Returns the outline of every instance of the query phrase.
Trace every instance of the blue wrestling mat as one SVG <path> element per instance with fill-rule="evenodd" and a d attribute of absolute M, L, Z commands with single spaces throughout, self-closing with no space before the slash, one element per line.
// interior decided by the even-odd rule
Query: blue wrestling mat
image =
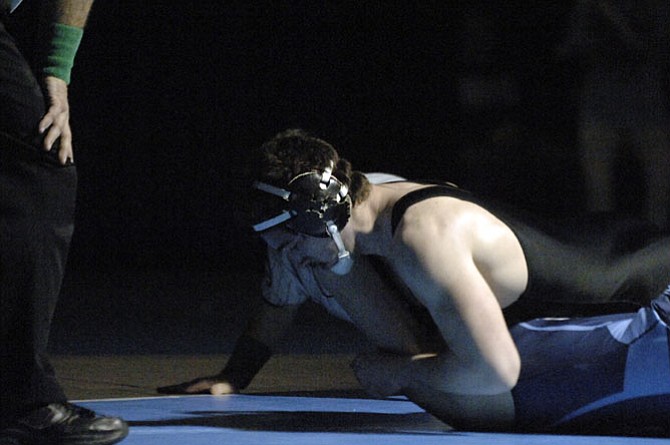
<path fill-rule="evenodd" d="M 453 431 L 404 398 L 394 398 L 382 400 L 349 398 L 252 395 L 232 395 L 228 396 L 184 396 L 84 401 L 79 403 L 100 413 L 123 416 L 130 424 L 130 435 L 122 444 L 129 445 L 245 445 L 257 444 L 268 445 L 358 445 L 393 445 L 397 444 L 418 445 L 486 445 L 493 444 L 528 445 L 645 445 L 670 443 L 668 439 L 620 437 L 551 435 L 475 433 Z"/>

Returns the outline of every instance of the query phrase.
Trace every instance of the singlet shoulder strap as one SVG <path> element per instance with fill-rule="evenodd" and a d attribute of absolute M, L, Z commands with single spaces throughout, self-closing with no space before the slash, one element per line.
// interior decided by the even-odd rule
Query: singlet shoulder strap
<path fill-rule="evenodd" d="M 421 201 L 435 197 L 441 196 L 454 197 L 464 199 L 470 201 L 474 198 L 470 192 L 448 184 L 442 184 L 424 188 L 414 191 L 408 193 L 398 200 L 394 206 L 392 212 L 392 234 L 394 234 L 399 223 L 407 209 L 414 204 Z"/>

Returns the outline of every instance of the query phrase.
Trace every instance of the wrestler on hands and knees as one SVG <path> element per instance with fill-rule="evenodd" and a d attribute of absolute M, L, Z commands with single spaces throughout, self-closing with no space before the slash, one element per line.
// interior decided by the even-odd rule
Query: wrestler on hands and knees
<path fill-rule="evenodd" d="M 253 225 L 270 247 L 269 273 L 274 289 L 266 289 L 264 315 L 276 320 L 290 320 L 295 311 L 295 303 L 310 298 L 325 303 L 332 312 L 352 321 L 380 350 L 360 355 L 352 365 L 361 384 L 375 396 L 403 394 L 453 426 L 472 429 L 509 429 L 518 423 L 513 392 L 522 372 L 523 362 L 508 325 L 536 317 L 593 314 L 646 305 L 663 290 L 670 273 L 670 239 L 642 233 L 640 224 L 581 225 L 580 232 L 552 228 L 503 207 L 488 203 L 451 185 L 408 181 L 397 181 L 374 184 L 357 171 L 326 142 L 298 130 L 288 130 L 261 147 L 253 188 L 260 196 L 254 201 L 267 212 Z M 165 392 L 238 390 L 248 383 L 269 356 L 274 339 L 284 330 L 249 328 L 222 374 L 161 389 Z M 244 379 L 226 374 L 242 363 Z M 240 347 L 252 338 L 246 354 Z M 260 325 L 272 326 L 266 318 Z M 635 233 L 634 242 L 626 233 Z"/>

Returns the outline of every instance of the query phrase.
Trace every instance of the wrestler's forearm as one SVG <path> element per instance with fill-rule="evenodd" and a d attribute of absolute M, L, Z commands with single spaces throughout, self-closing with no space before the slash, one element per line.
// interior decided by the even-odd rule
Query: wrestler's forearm
<path fill-rule="evenodd" d="M 275 307 L 264 301 L 258 311 L 249 322 L 243 334 L 238 340 L 230 357 L 220 375 L 229 380 L 236 390 L 241 390 L 247 387 L 248 385 L 271 357 L 273 349 L 292 324 L 298 309 L 296 306 Z"/>
<path fill-rule="evenodd" d="M 402 370 L 403 382 L 402 386 L 409 387 L 417 384 L 434 388 L 447 393 L 465 395 L 494 395 L 509 391 L 515 385 L 501 377 L 502 373 L 482 360 L 477 363 L 466 363 L 448 350 L 438 354 L 421 354 L 405 360 L 405 364 Z"/>
<path fill-rule="evenodd" d="M 261 305 L 249 322 L 245 330 L 245 334 L 266 345 L 271 349 L 275 347 L 292 325 L 298 310 L 300 306 L 274 306 L 269 303 L 262 301 Z"/>
<path fill-rule="evenodd" d="M 243 334 L 238 340 L 232 353 L 225 366 L 220 372 L 218 377 L 232 386 L 233 391 L 244 390 L 272 356 L 272 351 L 268 346 L 245 334 Z"/>

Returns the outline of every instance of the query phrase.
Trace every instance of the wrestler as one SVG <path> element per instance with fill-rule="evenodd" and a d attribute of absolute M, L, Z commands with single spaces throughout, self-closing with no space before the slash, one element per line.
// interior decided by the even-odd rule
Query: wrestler
<path fill-rule="evenodd" d="M 508 322 L 545 315 L 552 315 L 598 303 L 594 310 L 608 310 L 600 304 L 631 301 L 646 304 L 663 289 L 670 270 L 670 241 L 665 238 L 644 239 L 629 245 L 618 243 L 622 233 L 617 227 L 570 239 L 487 204 L 454 187 L 405 181 L 373 185 L 360 173 L 352 172 L 348 162 L 340 158 L 332 146 L 300 131 L 289 130 L 263 146 L 257 168 L 256 190 L 277 205 L 275 213 L 253 225 L 270 244 L 275 244 L 295 273 L 311 269 L 322 293 L 338 302 L 354 323 L 385 351 L 358 357 L 353 365 L 361 384 L 378 397 L 402 392 L 446 421 L 470 428 L 503 428 L 510 425 L 514 417 L 514 403 L 511 391 L 518 381 L 522 364 L 519 353 L 508 328 Z M 408 314 L 407 307 L 423 310 L 429 317 L 423 320 Z M 382 275 L 368 266 L 372 258 L 385 271 Z M 389 300 L 387 306 L 370 303 Z"/>

